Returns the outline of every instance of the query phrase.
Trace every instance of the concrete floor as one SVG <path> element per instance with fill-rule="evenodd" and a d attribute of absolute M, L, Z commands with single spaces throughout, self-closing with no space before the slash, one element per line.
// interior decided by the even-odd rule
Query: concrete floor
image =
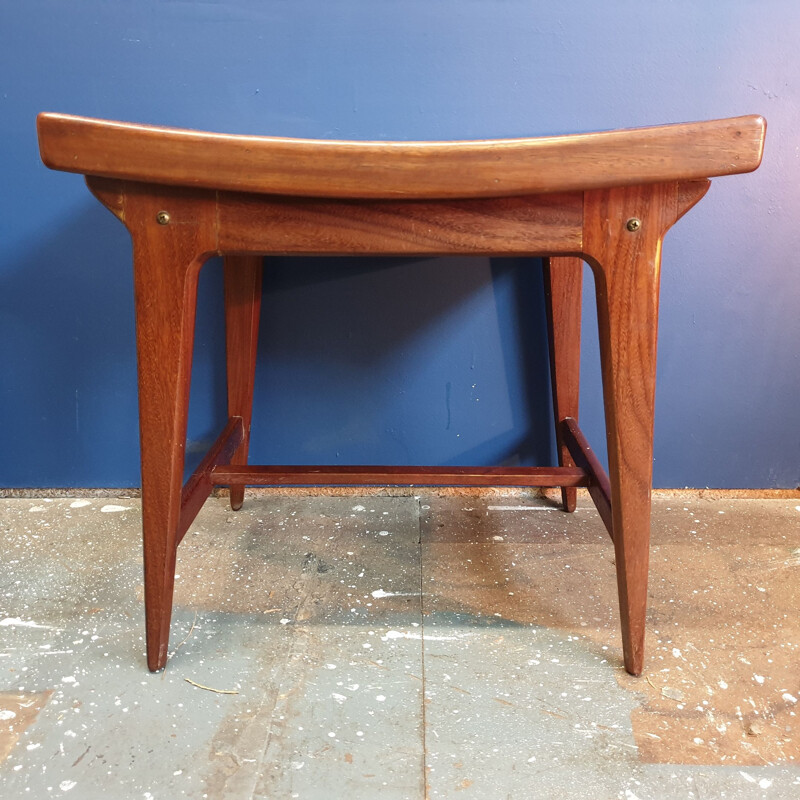
<path fill-rule="evenodd" d="M 242 511 L 232 514 L 222 498 L 211 498 L 180 547 L 171 645 L 174 652 L 165 673 L 150 675 L 144 664 L 139 501 L 125 498 L 4 499 L 0 505 L 0 798 L 248 798 L 573 798 L 643 800 L 800 797 L 800 622 L 797 611 L 800 558 L 800 499 L 715 499 L 688 493 L 655 497 L 646 672 L 636 680 L 621 669 L 612 545 L 586 499 L 572 517 L 537 495 L 488 493 L 480 495 L 332 496 L 268 495 L 249 496 Z"/>

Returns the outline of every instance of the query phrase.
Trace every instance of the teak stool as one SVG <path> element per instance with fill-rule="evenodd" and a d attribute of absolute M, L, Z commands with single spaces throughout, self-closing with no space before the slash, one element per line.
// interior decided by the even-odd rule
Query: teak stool
<path fill-rule="evenodd" d="M 586 486 L 614 543 L 625 667 L 634 676 L 642 672 L 647 590 L 658 301 L 661 241 L 667 230 L 707 192 L 710 177 L 753 171 L 761 160 L 766 121 L 757 116 L 629 130 L 531 139 L 447 142 L 350 142 L 240 136 L 155 127 L 43 113 L 37 118 L 41 156 L 48 167 L 83 174 L 92 193 L 127 226 L 133 240 L 141 448 L 147 659 L 150 670 L 163 669 L 167 659 L 177 546 L 215 485 L 229 485 L 232 509 L 241 508 L 245 485 L 439 485 L 561 487 L 564 509 L 574 511 L 577 487 Z M 434 256 L 453 254 L 544 257 L 559 467 L 471 468 L 341 466 L 247 466 L 262 279 L 262 256 L 276 254 Z M 198 274 L 203 262 L 216 254 L 224 257 L 229 422 L 194 474 L 182 485 Z M 590 265 L 595 275 L 609 464 L 607 476 L 577 424 L 582 259 Z"/>

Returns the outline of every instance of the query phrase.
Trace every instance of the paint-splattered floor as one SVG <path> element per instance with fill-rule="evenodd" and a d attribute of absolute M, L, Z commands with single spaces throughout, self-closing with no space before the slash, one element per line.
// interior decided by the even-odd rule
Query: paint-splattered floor
<path fill-rule="evenodd" d="M 689 493 L 655 498 L 646 672 L 637 680 L 621 671 L 613 551 L 596 514 L 585 500 L 571 517 L 537 496 L 249 496 L 241 513 L 229 512 L 222 497 L 210 500 L 180 547 L 170 663 L 165 673 L 151 676 L 144 663 L 138 500 L 98 499 L 0 500 L 0 798 L 182 798 L 564 798 L 667 800 L 671 798 L 795 798 L 800 796 L 800 507 L 798 499 L 749 500 L 707 499 Z"/>

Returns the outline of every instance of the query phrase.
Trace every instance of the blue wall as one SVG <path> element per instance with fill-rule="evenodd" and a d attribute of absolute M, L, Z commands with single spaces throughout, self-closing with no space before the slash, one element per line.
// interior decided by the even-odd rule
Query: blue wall
<path fill-rule="evenodd" d="M 130 242 L 123 227 L 90 197 L 79 177 L 47 171 L 39 162 L 33 119 L 42 110 L 233 132 L 326 138 L 435 139 L 527 136 L 761 113 L 770 121 L 764 165 L 756 174 L 716 180 L 708 197 L 667 235 L 664 252 L 655 470 L 656 486 L 793 487 L 800 483 L 800 282 L 795 261 L 800 250 L 800 6 L 793 0 L 781 2 L 670 3 L 490 0 L 220 0 L 210 1 L 30 0 L 0 3 L 0 297 L 3 349 L 1 486 L 131 486 L 139 484 Z M 537 262 L 493 260 L 277 261 L 267 265 L 253 450 L 257 462 L 548 463 L 552 453 L 541 281 Z M 189 446 L 195 453 L 215 435 L 224 417 L 219 264 L 203 269 Z M 582 418 L 589 439 L 601 449 L 603 433 L 591 276 L 587 275 Z"/>

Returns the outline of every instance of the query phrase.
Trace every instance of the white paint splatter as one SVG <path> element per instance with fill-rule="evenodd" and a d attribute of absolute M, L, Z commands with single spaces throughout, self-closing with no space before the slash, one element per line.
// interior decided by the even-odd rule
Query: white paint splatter
<path fill-rule="evenodd" d="M 385 530 L 381 530 L 383 531 L 379 531 L 378 534 L 380 536 L 387 536 L 389 535 L 389 531 Z"/>
<path fill-rule="evenodd" d="M 61 679 L 63 683 L 75 683 L 77 682 L 75 677 L 73 676 L 66 676 Z"/>
<path fill-rule="evenodd" d="M 394 639 L 399 639 L 422 640 L 423 638 L 427 641 L 453 641 L 469 637 L 473 635 L 472 633 L 465 633 L 453 636 L 440 636 L 425 634 L 424 637 L 421 633 L 411 632 L 404 632 L 393 630 L 388 630 L 386 635 L 381 637 L 382 642 Z"/>
<path fill-rule="evenodd" d="M 772 787 L 773 781 L 767 778 L 763 778 L 757 782 L 760 788 L 765 789 Z"/>
<path fill-rule="evenodd" d="M 681 658 L 682 656 L 681 650 L 677 648 L 673 648 L 672 651 L 672 655 L 676 658 Z"/>
<path fill-rule="evenodd" d="M 38 512 L 42 512 L 46 510 L 46 506 L 37 505 L 35 505 L 30 508 L 29 509 L 29 513 Z"/>
<path fill-rule="evenodd" d="M 366 510 L 364 506 L 362 505 L 356 505 L 352 507 L 352 511 L 357 512 L 362 512 Z"/>
<path fill-rule="evenodd" d="M 283 625 L 289 624 L 291 620 L 287 618 L 283 618 L 280 620 L 280 624 Z"/>
<path fill-rule="evenodd" d="M 6 618 L 0 621 L 0 626 L 5 627 L 13 626 L 35 628 L 52 630 L 52 626 L 41 625 L 32 621 L 24 621 L 20 618 Z"/>
<path fill-rule="evenodd" d="M 630 789 L 626 789 L 625 792 L 625 796 L 626 800 L 639 800 L 638 796 L 632 791 Z"/>
<path fill-rule="evenodd" d="M 756 779 L 747 773 L 743 772 L 744 771 L 739 771 L 739 774 L 746 780 L 751 783 L 756 783 Z"/>
<path fill-rule="evenodd" d="M 331 697 L 338 703 L 343 704 L 347 699 L 348 698 L 344 695 L 336 693 L 332 693 Z"/>
<path fill-rule="evenodd" d="M 788 692 L 784 692 L 782 695 L 782 699 L 792 703 L 797 703 L 797 698 Z"/>
<path fill-rule="evenodd" d="M 388 592 L 381 589 L 377 589 L 370 594 L 374 599 L 378 599 L 382 598 L 400 596 L 414 596 L 417 594 L 414 592 Z"/>
<path fill-rule="evenodd" d="M 91 501 L 84 499 L 77 499 L 70 504 L 70 508 L 76 509 L 79 508 L 89 506 L 91 505 Z"/>
<path fill-rule="evenodd" d="M 508 511 L 551 511 L 555 510 L 555 507 L 541 506 L 514 506 L 488 505 L 488 511 L 499 511 L 503 512 Z"/>
<path fill-rule="evenodd" d="M 387 698 L 383 695 L 377 695 L 375 699 L 379 702 L 384 702 L 386 699 Z"/>
<path fill-rule="evenodd" d="M 5 721 L 10 720 L 16 717 L 16 712 L 6 709 L 0 709 L 0 720 Z"/>
<path fill-rule="evenodd" d="M 753 677 L 757 683 L 762 684 L 763 684 L 765 680 L 764 676 L 759 675 L 754 673 Z"/>
<path fill-rule="evenodd" d="M 719 680 L 718 684 L 721 689 L 727 689 L 728 687 L 728 683 L 723 680 Z"/>
<path fill-rule="evenodd" d="M 386 635 L 381 637 L 382 641 L 385 641 L 393 639 L 407 638 L 412 639 L 416 638 L 417 639 L 421 638 L 421 635 L 408 632 L 404 632 L 393 630 L 389 630 Z"/>
<path fill-rule="evenodd" d="M 104 513 L 110 513 L 123 512 L 128 510 L 132 507 L 128 507 L 117 505 L 112 504 L 108 504 L 102 507 L 101 507 L 100 511 Z"/>
<path fill-rule="evenodd" d="M 75 781 L 65 780 L 59 784 L 59 788 L 64 792 L 68 791 L 75 787 L 77 784 Z"/>
<path fill-rule="evenodd" d="M 297 770 L 299 770 L 303 768 L 305 762 L 293 761 L 292 760 L 291 765 L 292 769 Z"/>

